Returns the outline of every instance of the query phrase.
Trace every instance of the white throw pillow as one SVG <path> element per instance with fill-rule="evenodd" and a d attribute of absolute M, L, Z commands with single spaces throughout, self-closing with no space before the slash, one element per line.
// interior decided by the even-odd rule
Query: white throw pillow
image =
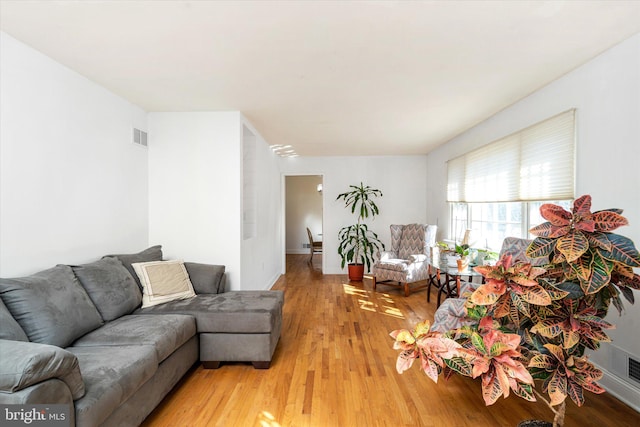
<path fill-rule="evenodd" d="M 175 300 L 191 298 L 196 295 L 183 261 L 179 260 L 174 260 L 170 261 L 157 261 L 138 263 L 133 263 L 132 266 L 138 276 L 143 287 L 142 308 L 153 306 Z"/>

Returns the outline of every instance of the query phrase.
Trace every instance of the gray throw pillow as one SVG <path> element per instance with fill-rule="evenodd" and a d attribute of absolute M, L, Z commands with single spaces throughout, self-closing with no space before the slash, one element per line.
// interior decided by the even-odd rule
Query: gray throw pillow
<path fill-rule="evenodd" d="M 189 262 L 184 263 L 194 289 L 197 294 L 204 294 L 206 293 L 215 294 L 224 292 L 225 282 L 225 265 L 214 265 Z"/>
<path fill-rule="evenodd" d="M 30 341 L 39 343 L 65 347 L 83 335 L 101 326 L 102 320 L 98 311 L 86 292 L 80 284 L 69 266 L 59 265 L 53 268 L 22 278 L 0 279 L 0 294 L 7 308 L 23 329 Z"/>
<path fill-rule="evenodd" d="M 136 273 L 132 265 L 134 263 L 157 261 L 162 261 L 163 254 L 162 253 L 162 245 L 156 245 L 135 254 L 123 254 L 107 255 L 104 257 L 114 257 L 120 260 L 138 285 L 140 290 L 142 290 L 142 286 Z"/>
<path fill-rule="evenodd" d="M 17 341 L 28 341 L 28 338 L 23 330 L 13 317 L 4 304 L 0 298 L 0 339 L 12 340 Z"/>
<path fill-rule="evenodd" d="M 141 304 L 142 296 L 138 286 L 120 260 L 114 257 L 107 257 L 92 263 L 72 267 L 75 274 L 97 308 L 104 321 L 110 321 L 132 312 Z"/>

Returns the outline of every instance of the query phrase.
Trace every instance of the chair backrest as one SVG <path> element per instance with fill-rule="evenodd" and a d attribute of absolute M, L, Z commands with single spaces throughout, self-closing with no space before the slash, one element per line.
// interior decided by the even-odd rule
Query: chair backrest
<path fill-rule="evenodd" d="M 313 239 L 312 234 L 309 228 L 307 226 L 306 230 L 308 235 L 309 243 L 311 247 L 312 249 L 313 247 L 313 243 L 314 243 Z"/>
<path fill-rule="evenodd" d="M 405 225 L 390 225 L 391 235 L 391 247 L 393 252 L 395 252 L 400 259 L 407 259 L 409 255 L 422 254 L 429 255 L 431 246 L 435 245 L 435 239 L 437 226 L 424 224 L 409 224 Z"/>
<path fill-rule="evenodd" d="M 526 256 L 526 250 L 532 241 L 531 240 L 513 237 L 506 237 L 503 242 L 500 252 L 500 258 L 503 255 L 508 254 L 512 255 L 512 262 L 519 261 L 527 263 L 530 263 L 535 266 L 545 265 L 545 258 L 530 258 Z"/>

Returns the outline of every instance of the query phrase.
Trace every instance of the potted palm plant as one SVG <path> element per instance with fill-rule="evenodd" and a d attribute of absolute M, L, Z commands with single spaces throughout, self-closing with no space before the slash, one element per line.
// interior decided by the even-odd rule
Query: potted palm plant
<path fill-rule="evenodd" d="M 393 330 L 394 348 L 402 350 L 398 357 L 396 368 L 401 373 L 410 367 L 415 359 L 421 358 L 423 371 L 435 382 L 440 374 L 447 376 L 454 373 L 482 379 L 482 392 L 486 405 L 491 405 L 501 396 L 507 397 L 511 393 L 530 401 L 543 400 L 554 413 L 553 427 L 563 426 L 567 397 L 577 405 L 582 407 L 585 391 L 600 393 L 605 392 L 597 383 L 603 373 L 587 360 L 586 349 L 597 350 L 602 342 L 610 341 L 605 331 L 614 326 L 604 320 L 611 304 L 622 314 L 622 296 L 630 303 L 634 302 L 633 289 L 640 289 L 640 276 L 632 269 L 640 266 L 640 255 L 631 239 L 611 232 L 628 223 L 618 208 L 591 212 L 591 197 L 587 195 L 575 200 L 571 212 L 552 204 L 541 206 L 541 213 L 546 222 L 529 231 L 537 237 L 526 250 L 530 258 L 542 257 L 546 262 L 545 267 L 535 267 L 530 264 L 512 262 L 511 256 L 502 257 L 495 266 L 476 266 L 487 282 L 472 293 L 466 303 L 468 325 L 442 333 L 431 330 L 428 320 L 419 324 L 412 330 Z M 536 380 L 541 382 L 540 393 L 534 386 Z"/>
<path fill-rule="evenodd" d="M 385 248 L 383 242 L 381 242 L 376 233 L 369 229 L 364 221 L 369 218 L 373 219 L 380 212 L 373 199 L 382 196 L 382 192 L 369 186 L 364 186 L 362 182 L 359 186 L 350 185 L 350 191 L 339 194 L 336 200 L 343 200 L 345 204 L 357 218 L 356 224 L 346 226 L 340 229 L 338 236 L 338 254 L 340 255 L 342 269 L 348 264 L 349 279 L 353 281 L 362 281 L 365 269 L 369 271 L 374 261 L 374 255 Z"/>

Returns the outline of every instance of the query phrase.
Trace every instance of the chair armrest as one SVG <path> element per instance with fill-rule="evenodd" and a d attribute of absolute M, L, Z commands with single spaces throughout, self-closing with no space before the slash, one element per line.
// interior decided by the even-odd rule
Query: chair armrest
<path fill-rule="evenodd" d="M 464 325 L 469 323 L 469 321 L 466 317 L 466 304 L 467 300 L 464 298 L 447 298 L 438 308 L 434 314 L 434 320 L 430 330 L 444 333 L 448 330 L 456 329 Z"/>
<path fill-rule="evenodd" d="M 417 254 L 413 255 L 409 255 L 408 260 L 410 263 L 419 262 L 423 262 L 427 261 L 428 257 L 427 255 L 423 254 Z"/>
<path fill-rule="evenodd" d="M 184 264 L 194 289 L 197 294 L 218 294 L 224 292 L 226 279 L 225 274 L 225 265 L 214 265 L 189 262 L 185 262 Z"/>
<path fill-rule="evenodd" d="M 0 364 L 0 391 L 11 393 L 22 390 L 30 386 L 50 379 L 57 378 L 63 381 L 69 389 L 74 400 L 83 396 L 85 392 L 84 383 L 82 379 L 78 360 L 75 355 L 61 348 L 55 346 L 30 342 L 6 340 L 0 340 L 0 353 L 2 357 L 2 364 Z"/>
<path fill-rule="evenodd" d="M 479 288 L 483 284 L 467 281 L 461 280 L 460 285 L 460 297 L 464 297 L 466 298 L 470 296 L 475 290 Z"/>
<path fill-rule="evenodd" d="M 379 261 L 384 262 L 382 261 L 387 261 L 391 259 L 397 259 L 397 255 L 395 252 L 391 251 L 382 251 L 380 254 Z"/>

